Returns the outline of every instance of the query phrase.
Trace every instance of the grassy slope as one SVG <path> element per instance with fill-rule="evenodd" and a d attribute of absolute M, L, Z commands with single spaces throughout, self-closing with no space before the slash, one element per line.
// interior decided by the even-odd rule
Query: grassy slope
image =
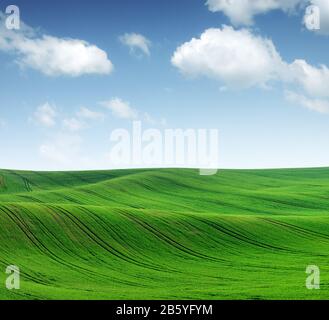
<path fill-rule="evenodd" d="M 21 291 L 8 291 L 0 287 L 0 299 L 50 298 L 55 299 L 187 299 L 200 298 L 211 299 L 306 298 L 329 298 L 329 169 L 319 169 L 277 170 L 224 170 L 213 176 L 199 176 L 196 170 L 128 170 L 116 171 L 43 173 L 0 170 L 0 270 L 11 264 L 19 266 L 22 272 Z M 310 263 L 321 267 L 321 290 L 305 290 L 306 268 Z M 0 271 L 0 284 L 5 282 L 5 273 Z"/>

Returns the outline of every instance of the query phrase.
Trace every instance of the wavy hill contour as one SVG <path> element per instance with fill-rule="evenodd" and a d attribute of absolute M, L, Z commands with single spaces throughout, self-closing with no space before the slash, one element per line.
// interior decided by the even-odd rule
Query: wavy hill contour
<path fill-rule="evenodd" d="M 213 176 L 199 176 L 197 170 L 169 169 L 68 172 L 39 172 L 0 170 L 0 271 L 0 283 L 5 283 L 5 268 L 9 265 L 19 266 L 21 273 L 21 289 L 10 291 L 0 287 L 0 299 L 317 299 L 329 297 L 329 168 L 313 169 L 247 170 L 222 170 Z M 305 286 L 307 265 L 318 265 L 321 270 L 321 290 L 308 290 Z"/>

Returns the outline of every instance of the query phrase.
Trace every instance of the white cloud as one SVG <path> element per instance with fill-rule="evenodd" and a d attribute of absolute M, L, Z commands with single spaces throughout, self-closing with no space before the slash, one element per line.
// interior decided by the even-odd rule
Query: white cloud
<path fill-rule="evenodd" d="M 253 20 L 256 15 L 265 13 L 272 10 L 282 10 L 285 12 L 290 12 L 296 9 L 300 5 L 306 2 L 306 0 L 208 0 L 206 4 L 211 12 L 223 12 L 230 20 L 234 25 L 252 25 L 254 21 Z"/>
<path fill-rule="evenodd" d="M 82 140 L 80 136 L 76 135 L 69 134 L 59 133 L 49 141 L 45 143 L 40 146 L 39 151 L 42 157 L 52 162 L 62 165 L 66 166 L 73 165 L 76 160 L 78 154 L 80 153 L 81 149 Z"/>
<path fill-rule="evenodd" d="M 110 164 L 106 150 L 99 150 L 95 149 L 92 153 L 90 147 L 93 149 L 94 146 L 90 146 L 78 133 L 66 132 L 61 131 L 51 136 L 39 146 L 38 151 L 42 161 L 46 164 L 45 167 L 46 170 L 78 170 L 85 170 L 108 169 Z"/>
<path fill-rule="evenodd" d="M 219 81 L 221 87 L 230 89 L 257 87 L 266 88 L 270 82 L 282 84 L 284 89 L 291 91 L 303 91 L 297 95 L 289 94 L 285 96 L 289 101 L 315 111 L 325 113 L 329 104 L 329 69 L 326 65 L 314 66 L 301 59 L 297 59 L 290 63 L 283 60 L 271 40 L 254 35 L 250 30 L 244 29 L 235 30 L 231 27 L 223 26 L 222 29 L 209 29 L 202 33 L 200 38 L 194 38 L 177 48 L 172 58 L 172 64 L 178 68 L 183 74 L 194 77 L 205 76 L 213 78 Z"/>
<path fill-rule="evenodd" d="M 319 34 L 325 35 L 329 35 L 329 1 L 327 0 L 311 0 L 309 3 L 318 7 L 320 11 L 320 30 L 312 30 L 315 32 Z"/>
<path fill-rule="evenodd" d="M 56 125 L 56 119 L 57 115 L 56 108 L 47 102 L 46 103 L 38 107 L 33 116 L 31 120 L 36 123 L 42 126 L 47 127 L 52 127 Z"/>
<path fill-rule="evenodd" d="M 85 107 L 81 107 L 79 111 L 77 113 L 76 111 L 76 116 L 69 118 L 65 118 L 62 123 L 63 123 L 63 127 L 68 130 L 73 132 L 77 132 L 87 128 L 91 121 L 99 121 L 104 119 L 104 114 L 99 112 L 93 111 Z"/>
<path fill-rule="evenodd" d="M 118 98 L 114 98 L 108 101 L 101 102 L 101 105 L 107 108 L 112 111 L 113 115 L 114 115 L 119 118 L 132 120 L 137 119 L 138 115 L 138 112 L 130 106 L 130 103 L 122 100 L 123 99 Z"/>
<path fill-rule="evenodd" d="M 77 132 L 82 130 L 88 128 L 90 124 L 94 121 L 99 121 L 104 120 L 105 116 L 103 113 L 99 112 L 93 111 L 85 107 L 81 107 L 73 116 L 67 117 L 62 113 L 57 112 L 57 108 L 47 102 L 46 103 L 38 107 L 34 113 L 29 119 L 31 121 L 42 126 L 50 128 L 56 125 L 57 120 L 61 121 L 62 127 L 66 130 L 73 132 Z M 0 128 L 1 126 L 1 118 L 0 120 Z"/>
<path fill-rule="evenodd" d="M 255 86 L 266 86 L 267 82 L 274 79 L 280 78 L 284 72 L 285 65 L 273 44 L 272 41 L 253 34 L 247 29 L 236 30 L 228 26 L 223 26 L 222 29 L 208 29 L 201 34 L 200 38 L 194 38 L 177 48 L 172 58 L 172 64 L 178 68 L 183 74 L 194 77 L 199 76 L 206 76 L 220 80 L 229 87 L 240 87 L 245 88 Z"/>
<path fill-rule="evenodd" d="M 93 111 L 85 107 L 81 107 L 79 111 L 77 112 L 77 116 L 84 119 L 91 120 L 103 120 L 105 117 L 104 113 Z"/>
<path fill-rule="evenodd" d="M 298 104 L 310 110 L 315 111 L 321 113 L 329 113 L 329 101 L 324 99 L 318 99 L 314 98 L 312 99 L 305 96 L 291 91 L 287 91 L 285 94 L 286 99 L 290 102 Z"/>
<path fill-rule="evenodd" d="M 159 120 L 150 115 L 148 112 L 145 112 L 143 118 L 144 121 L 151 125 L 155 125 L 153 126 L 159 125 L 165 127 L 167 124 L 167 120 L 164 118 L 159 119 Z"/>
<path fill-rule="evenodd" d="M 147 39 L 147 38 L 140 34 L 132 33 L 127 33 L 123 35 L 119 37 L 119 38 L 121 42 L 122 43 L 130 48 L 131 52 L 133 52 L 137 49 L 141 51 L 146 55 L 150 56 L 150 51 L 151 41 Z"/>
<path fill-rule="evenodd" d="M 131 107 L 130 103 L 119 98 L 113 98 L 113 99 L 99 103 L 103 106 L 110 110 L 111 110 L 113 115 L 119 118 L 130 120 L 135 120 L 144 121 L 149 124 L 151 125 L 155 125 L 166 126 L 167 122 L 165 118 L 157 119 L 155 118 L 147 112 L 141 112 Z"/>
<path fill-rule="evenodd" d="M 87 74 L 109 74 L 113 68 L 112 62 L 108 58 L 107 53 L 96 46 L 82 40 L 77 39 L 61 38 L 48 35 L 39 35 L 31 28 L 22 23 L 22 27 L 20 31 L 14 30 L 8 30 L 5 28 L 3 15 L 0 14 L 0 50 L 15 54 L 17 63 L 22 67 L 29 67 L 50 76 L 56 76 L 63 75 L 75 77 Z"/>
<path fill-rule="evenodd" d="M 63 120 L 63 127 L 68 130 L 74 132 L 79 131 L 85 128 L 86 128 L 86 124 L 82 121 L 74 117 L 70 118 L 68 118 Z"/>
<path fill-rule="evenodd" d="M 221 12 L 226 15 L 235 26 L 244 25 L 251 26 L 254 22 L 254 17 L 257 15 L 266 13 L 273 10 L 280 10 L 287 13 L 291 13 L 300 9 L 304 10 L 308 5 L 314 5 L 318 7 L 320 11 L 320 23 L 321 25 L 320 30 L 312 30 L 317 33 L 324 35 L 329 35 L 329 0 L 207 0 L 206 4 L 211 12 Z M 306 12 L 304 18 L 304 23 L 307 16 Z"/>
<path fill-rule="evenodd" d="M 290 66 L 291 73 L 294 78 L 294 81 L 300 85 L 307 93 L 314 96 L 323 97 L 329 97 L 329 70 L 327 66 L 323 65 L 316 67 L 308 64 L 305 60 L 296 59 Z"/>

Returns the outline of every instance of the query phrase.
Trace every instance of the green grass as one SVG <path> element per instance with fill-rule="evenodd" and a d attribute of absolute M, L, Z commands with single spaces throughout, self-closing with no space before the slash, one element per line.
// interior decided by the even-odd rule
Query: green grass
<path fill-rule="evenodd" d="M 35 172 L 0 170 L 0 299 L 328 299 L 329 293 L 329 168 L 315 169 L 249 170 L 223 170 L 213 176 L 199 176 L 197 170 L 168 169 L 156 170 L 132 170 L 77 172 Z M 4 288 L 6 266 L 13 264 L 19 266 L 21 273 L 21 290 L 10 291 Z M 321 270 L 321 290 L 309 290 L 305 289 L 306 265 L 318 265 Z"/>

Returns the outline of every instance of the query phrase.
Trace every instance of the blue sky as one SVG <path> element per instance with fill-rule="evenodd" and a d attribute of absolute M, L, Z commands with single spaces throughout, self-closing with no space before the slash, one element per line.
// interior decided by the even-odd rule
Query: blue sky
<path fill-rule="evenodd" d="M 249 16 L 239 16 L 238 21 L 233 15 L 238 8 L 227 10 L 222 5 L 222 0 L 210 0 L 212 6 L 204 0 L 157 1 L 153 0 L 67 1 L 16 0 L 14 4 L 19 7 L 22 27 L 19 31 L 4 30 L 4 20 L 0 21 L 0 144 L 1 151 L 0 168 L 52 170 L 110 168 L 105 159 L 110 147 L 110 131 L 117 128 L 131 128 L 131 120 L 141 119 L 145 127 L 166 128 L 217 128 L 220 133 L 220 168 L 255 168 L 328 166 L 329 162 L 329 70 L 329 44 L 326 8 L 320 0 L 312 2 L 322 9 L 321 24 L 324 28 L 318 32 L 308 30 L 303 24 L 305 1 L 291 0 L 291 7 L 287 8 L 278 0 L 276 7 L 265 8 L 262 13 L 253 3 L 245 9 Z M 51 51 L 60 44 L 69 56 L 68 65 L 59 65 L 62 51 Z M 225 60 L 235 55 L 239 57 L 227 69 Z M 0 9 L 3 13 L 11 1 L 0 1 Z M 75 51 L 73 41 L 81 45 L 82 51 Z M 77 56 L 91 53 L 86 62 Z M 45 59 L 41 54 L 42 50 L 50 50 Z M 245 56 L 256 54 L 255 62 Z M 246 67 L 254 64 L 252 72 Z M 6 39 L 6 43 L 1 46 L 1 39 Z M 44 35 L 52 38 L 45 41 Z"/>

